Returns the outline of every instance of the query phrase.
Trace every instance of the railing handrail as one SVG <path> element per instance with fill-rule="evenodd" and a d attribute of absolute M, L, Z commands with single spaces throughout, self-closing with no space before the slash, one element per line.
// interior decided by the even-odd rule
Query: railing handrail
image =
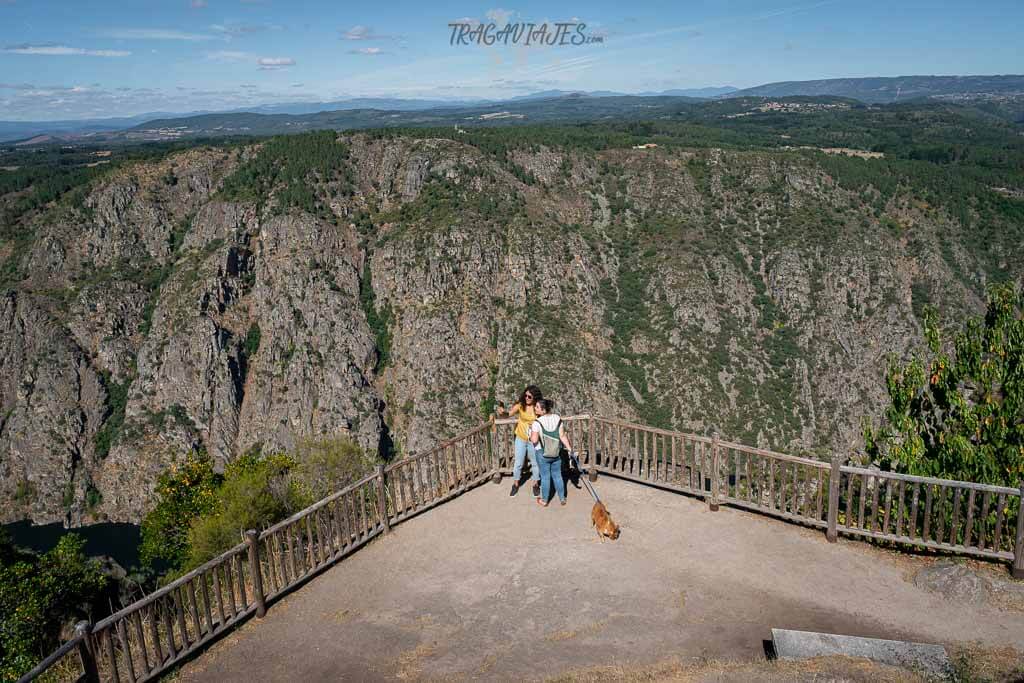
<path fill-rule="evenodd" d="M 76 634 L 38 664 L 18 679 L 17 683 L 27 683 L 39 676 L 65 656 L 83 640 L 84 636 L 80 634 Z"/>
<path fill-rule="evenodd" d="M 419 460 L 432 455 L 459 442 L 477 434 L 488 431 L 490 427 L 490 423 L 483 423 L 483 424 L 463 432 L 455 436 L 438 443 L 425 451 L 408 455 L 398 460 L 393 462 L 385 467 L 385 473 L 389 473 L 407 463 Z M 376 476 L 375 474 L 370 477 Z"/>
<path fill-rule="evenodd" d="M 825 461 L 799 456 L 785 454 L 769 450 L 726 441 L 719 441 L 719 447 L 732 449 L 753 454 L 802 464 L 820 469 L 830 469 L 830 463 Z"/>
<path fill-rule="evenodd" d="M 913 475 L 846 465 L 840 467 L 843 472 L 929 485 L 947 486 L 951 488 L 972 489 L 983 492 L 1011 495 L 1021 495 L 1020 489 L 1002 486 L 977 483 L 959 480 L 952 480 L 925 476 Z"/>
<path fill-rule="evenodd" d="M 245 543 L 242 542 L 214 558 L 163 586 L 116 612 L 95 623 L 94 630 L 100 630 L 114 623 L 119 619 L 143 608 L 165 596 L 214 567 L 219 565 L 226 559 L 240 552 L 245 550 Z"/>
<path fill-rule="evenodd" d="M 564 416 L 560 416 L 560 419 L 564 422 L 572 422 L 586 419 L 597 418 L 597 416 L 587 413 Z M 518 418 L 514 417 L 504 417 L 502 418 L 496 418 L 493 423 L 496 425 L 504 425 L 515 424 L 518 422 Z M 488 423 L 483 426 L 487 426 L 491 423 Z"/>
<path fill-rule="evenodd" d="M 361 479 L 293 514 L 289 517 L 274 524 L 260 532 L 259 539 L 263 540 L 275 532 L 288 525 L 300 520 L 341 497 L 376 479 L 377 473 L 375 472 L 365 476 Z"/>

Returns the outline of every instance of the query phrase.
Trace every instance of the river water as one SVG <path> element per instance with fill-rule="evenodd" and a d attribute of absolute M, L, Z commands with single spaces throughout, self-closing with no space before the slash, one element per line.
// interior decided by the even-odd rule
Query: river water
<path fill-rule="evenodd" d="M 85 553 L 89 556 L 107 555 L 127 570 L 139 564 L 140 527 L 134 524 L 105 522 L 66 530 L 61 523 L 35 525 L 26 520 L 3 525 L 3 529 L 9 534 L 14 544 L 37 552 L 44 552 L 53 548 L 64 534 L 73 533 L 80 535 L 85 541 Z"/>

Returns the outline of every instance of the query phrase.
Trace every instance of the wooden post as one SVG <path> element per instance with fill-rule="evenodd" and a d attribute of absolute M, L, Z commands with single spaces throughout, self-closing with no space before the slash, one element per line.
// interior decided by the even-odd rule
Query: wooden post
<path fill-rule="evenodd" d="M 1017 527 L 1014 551 L 1014 561 L 1011 573 L 1014 579 L 1024 579 L 1024 482 L 1020 487 L 1020 496 L 1018 504 L 1018 512 Z"/>
<path fill-rule="evenodd" d="M 589 445 L 588 443 L 589 451 L 588 466 L 587 475 L 590 482 L 596 482 L 598 478 L 598 450 L 596 446 L 595 426 L 596 414 L 592 408 L 588 423 L 589 427 Z"/>
<path fill-rule="evenodd" d="M 75 633 L 80 639 L 77 647 L 84 672 L 82 680 L 86 683 L 100 683 L 100 679 L 97 665 L 95 647 L 92 637 L 92 625 L 86 621 L 81 621 L 76 624 Z"/>
<path fill-rule="evenodd" d="M 588 441 L 587 448 L 587 464 L 590 465 L 591 469 L 596 465 L 596 454 L 595 439 L 594 418 L 592 410 L 591 413 L 587 420 L 587 437 Z"/>
<path fill-rule="evenodd" d="M 487 433 L 487 446 L 489 453 L 492 470 L 492 474 L 491 479 L 493 483 L 500 484 L 502 479 L 498 454 L 498 449 L 495 442 L 497 437 L 497 426 L 495 422 L 495 415 L 492 414 L 489 420 L 490 426 Z"/>
<path fill-rule="evenodd" d="M 713 512 L 719 510 L 719 502 L 718 498 L 719 492 L 719 474 L 720 460 L 719 433 L 715 431 L 712 438 L 711 492 L 708 498 L 709 506 L 709 510 Z"/>
<path fill-rule="evenodd" d="M 831 468 L 830 473 L 826 539 L 831 543 L 837 542 L 837 526 L 841 473 L 840 469 L 842 462 L 842 457 L 837 455 L 831 459 Z"/>
<path fill-rule="evenodd" d="M 257 608 L 256 614 L 258 618 L 264 617 L 266 613 L 266 603 L 261 570 L 261 563 L 259 558 L 258 543 L 258 533 L 254 530 L 250 529 L 245 532 L 245 536 L 248 547 L 248 551 L 250 570 L 253 582 L 254 601 L 256 602 Z"/>
<path fill-rule="evenodd" d="M 390 533 L 390 522 L 388 516 L 386 494 L 384 464 L 377 464 L 377 481 L 378 513 L 379 518 L 385 533 Z"/>

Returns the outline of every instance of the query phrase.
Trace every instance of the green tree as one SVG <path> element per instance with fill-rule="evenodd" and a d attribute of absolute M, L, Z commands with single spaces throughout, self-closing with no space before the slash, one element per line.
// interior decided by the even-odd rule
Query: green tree
<path fill-rule="evenodd" d="M 85 541 L 74 533 L 62 537 L 55 548 L 39 556 L 19 551 L 4 540 L 0 538 L 0 680 L 14 680 L 27 671 L 57 646 L 61 627 L 67 620 L 87 616 L 83 609 L 94 603 L 107 587 L 107 579 L 101 572 L 99 563 L 86 557 L 84 553 Z"/>
<path fill-rule="evenodd" d="M 143 519 L 141 530 L 140 558 L 144 565 L 152 569 L 168 566 L 176 568 L 183 566 L 190 555 L 188 529 L 194 519 L 213 510 L 216 504 L 216 495 L 222 478 L 214 472 L 211 460 L 203 454 L 193 454 L 180 463 L 173 465 L 158 477 L 156 489 L 156 505 Z"/>
<path fill-rule="evenodd" d="M 883 467 L 913 474 L 1017 487 L 1024 478 L 1024 299 L 1014 284 L 1002 284 L 989 288 L 985 317 L 968 319 L 949 344 L 943 337 L 935 309 L 926 306 L 924 319 L 928 358 L 914 356 L 905 366 L 891 359 L 886 379 L 890 403 L 882 427 L 864 426 L 868 454 Z"/>
<path fill-rule="evenodd" d="M 180 567 L 185 570 L 199 566 L 239 543 L 245 530 L 265 528 L 310 504 L 314 501 L 289 475 L 297 463 L 291 456 L 284 454 L 266 454 L 250 452 L 230 463 L 225 470 L 223 482 L 216 494 L 213 507 L 192 520 L 187 532 L 188 558 Z"/>
<path fill-rule="evenodd" d="M 164 581 L 204 563 L 239 543 L 245 530 L 266 528 L 368 474 L 376 464 L 374 458 L 349 438 L 300 442 L 294 454 L 264 452 L 257 446 L 228 464 L 222 475 L 215 474 L 210 459 L 202 455 L 191 456 L 181 463 L 174 465 L 160 476 L 156 489 L 157 504 L 143 520 L 140 555 L 144 564 L 153 570 L 170 569 L 161 577 Z"/>

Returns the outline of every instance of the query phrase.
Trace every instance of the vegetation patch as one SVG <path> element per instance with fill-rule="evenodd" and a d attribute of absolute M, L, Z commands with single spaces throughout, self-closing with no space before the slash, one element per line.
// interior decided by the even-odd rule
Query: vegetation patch
<path fill-rule="evenodd" d="M 389 304 L 378 307 L 373 287 L 370 260 L 368 257 L 365 262 L 360 282 L 360 301 L 370 329 L 374 336 L 377 355 L 375 366 L 375 370 L 379 371 L 389 365 L 391 361 L 391 355 L 392 333 L 391 328 L 393 317 L 393 313 Z"/>
<path fill-rule="evenodd" d="M 74 534 L 64 535 L 53 549 L 40 555 L 25 552 L 13 546 L 7 538 L 0 533 L 0 679 L 12 681 L 18 679 L 58 646 L 61 627 L 70 618 L 86 618 L 91 605 L 101 597 L 108 585 L 108 579 L 101 573 L 99 562 L 87 558 L 84 553 L 85 540 Z"/>
<path fill-rule="evenodd" d="M 258 445 L 226 466 L 223 473 L 216 473 L 211 459 L 203 453 L 192 454 L 160 475 L 156 488 L 156 504 L 143 520 L 140 558 L 147 568 L 167 581 L 204 563 L 241 542 L 244 530 L 266 528 L 366 475 L 375 465 L 375 459 L 348 438 L 304 442 L 292 453 L 266 452 Z"/>
<path fill-rule="evenodd" d="M 263 205 L 272 197 L 274 211 L 280 213 L 293 209 L 328 218 L 334 218 L 326 204 L 332 194 L 348 195 L 354 192 L 354 177 L 348 163 L 349 147 L 338 140 L 334 131 L 319 131 L 299 135 L 276 137 L 263 142 L 253 158 L 240 165 L 233 174 L 225 178 L 219 194 L 224 199 L 232 201 L 250 201 Z"/>
<path fill-rule="evenodd" d="M 104 387 L 107 393 L 107 408 L 101 428 L 97 432 L 94 438 L 94 444 L 96 456 L 101 459 L 106 457 L 120 435 L 123 426 L 130 384 L 130 379 L 120 383 L 114 380 L 109 372 L 101 370 L 99 374 Z"/>

